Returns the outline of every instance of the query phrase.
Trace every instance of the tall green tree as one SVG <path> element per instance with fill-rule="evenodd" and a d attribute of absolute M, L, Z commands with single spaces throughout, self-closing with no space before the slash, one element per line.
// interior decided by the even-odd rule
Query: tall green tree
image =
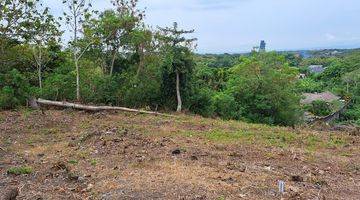
<path fill-rule="evenodd" d="M 272 124 L 285 125 L 293 125 L 298 123 L 301 115 L 300 104 L 300 95 L 296 92 L 297 69 L 290 67 L 285 61 L 285 57 L 272 53 L 267 53 L 265 54 L 256 54 L 249 58 L 244 58 L 241 63 L 231 69 L 231 75 L 227 84 L 226 93 L 234 97 L 239 106 L 242 114 L 241 117 L 251 122 Z"/>
<path fill-rule="evenodd" d="M 193 63 L 191 48 L 194 47 L 194 42 L 198 39 L 194 38 L 187 39 L 184 34 L 189 34 L 194 33 L 194 30 L 184 30 L 178 28 L 178 23 L 174 22 L 172 27 L 160 28 L 161 33 L 160 40 L 162 43 L 163 53 L 165 54 L 164 58 L 165 68 L 169 71 L 175 73 L 176 83 L 176 87 L 175 85 L 176 90 L 177 106 L 177 112 L 182 112 L 182 99 L 180 90 L 180 82 L 181 76 L 184 76 L 191 71 L 194 66 L 194 61 Z"/>
<path fill-rule="evenodd" d="M 83 35 L 84 31 L 83 22 L 91 17 L 91 11 L 92 5 L 89 0 L 63 0 L 63 4 L 66 6 L 67 10 L 63 13 L 66 24 L 70 27 L 72 33 L 71 50 L 73 55 L 73 59 L 76 70 L 76 97 L 79 102 L 81 100 L 80 89 L 80 79 L 79 62 L 85 53 L 93 43 L 93 41 L 85 41 L 85 44 L 81 43 L 80 37 Z"/>
<path fill-rule="evenodd" d="M 35 11 L 30 19 L 29 18 L 31 25 L 28 29 L 28 35 L 26 39 L 29 44 L 32 51 L 32 55 L 37 69 L 39 87 L 42 88 L 42 72 L 46 65 L 51 59 L 50 55 L 50 48 L 51 44 L 55 44 L 59 42 L 62 32 L 59 30 L 60 26 L 59 22 L 54 18 L 54 16 L 50 14 L 48 7 L 43 8 L 41 4 Z"/>
<path fill-rule="evenodd" d="M 134 47 L 135 37 L 138 32 L 144 25 L 143 21 L 144 15 L 144 11 L 138 9 L 138 0 L 132 0 L 129 1 L 125 0 L 111 0 L 114 7 L 114 10 L 107 10 L 101 13 L 99 17 L 90 21 L 87 26 L 89 30 L 92 30 L 93 35 L 98 38 L 99 42 L 98 48 L 106 54 L 105 58 L 110 58 L 109 61 L 105 61 L 107 67 L 111 76 L 113 75 L 115 62 L 120 53 L 123 56 L 133 52 L 134 50 L 133 45 Z"/>

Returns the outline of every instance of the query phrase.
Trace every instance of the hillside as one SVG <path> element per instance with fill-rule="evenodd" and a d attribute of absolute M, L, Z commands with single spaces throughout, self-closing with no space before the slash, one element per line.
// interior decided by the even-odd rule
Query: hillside
<path fill-rule="evenodd" d="M 209 119 L 193 116 L 164 117 L 123 113 L 87 113 L 68 110 L 60 111 L 51 110 L 45 112 L 22 110 L 20 111 L 0 112 L 0 197 L 13 188 L 19 188 L 18 199 L 197 199 L 229 200 L 234 199 L 279 199 L 277 180 L 284 180 L 286 185 L 286 193 L 281 196 L 285 199 L 359 199 L 360 163 L 360 137 L 347 133 L 311 130 L 306 128 L 295 129 L 251 124 L 240 122 Z"/>

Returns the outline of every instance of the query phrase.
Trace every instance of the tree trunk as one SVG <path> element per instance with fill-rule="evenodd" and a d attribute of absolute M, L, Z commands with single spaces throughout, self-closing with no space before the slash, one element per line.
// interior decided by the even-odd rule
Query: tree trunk
<path fill-rule="evenodd" d="M 75 54 L 75 58 L 76 74 L 76 93 L 77 101 L 80 101 L 81 100 L 80 91 L 80 84 L 79 69 L 78 60 Z"/>
<path fill-rule="evenodd" d="M 41 90 L 42 88 L 42 68 L 40 64 L 38 66 L 38 76 L 39 86 Z"/>
<path fill-rule="evenodd" d="M 178 104 L 177 107 L 177 112 L 181 112 L 182 110 L 182 101 L 180 91 L 180 76 L 178 70 L 176 70 L 176 86 L 177 100 Z"/>
<path fill-rule="evenodd" d="M 77 22 L 77 16 L 75 12 L 74 14 L 74 41 L 75 45 L 74 50 L 74 59 L 76 70 L 76 93 L 77 101 L 80 101 L 81 98 L 80 93 L 80 82 L 79 67 L 78 63 L 79 59 L 78 50 L 76 46 L 77 45 L 78 38 L 77 33 L 78 35 Z"/>
<path fill-rule="evenodd" d="M 110 76 L 114 75 L 113 74 L 114 67 L 116 56 L 116 50 L 114 49 L 111 62 L 110 69 Z"/>
<path fill-rule="evenodd" d="M 144 67 L 144 56 L 145 58 L 144 51 L 144 46 L 142 43 L 140 46 L 139 44 L 138 51 L 137 49 L 139 56 L 139 64 L 137 72 L 136 77 L 138 77 L 141 71 Z"/>
<path fill-rule="evenodd" d="M 138 113 L 145 114 L 159 115 L 160 116 L 175 117 L 172 115 L 164 114 L 156 112 L 133 109 L 122 107 L 102 106 L 91 106 L 79 104 L 64 102 L 53 101 L 41 99 L 38 99 L 36 102 L 41 105 L 54 106 L 67 108 L 71 108 L 80 110 L 93 111 L 91 112 L 108 111 L 112 111 L 110 110 L 117 111 L 115 110 L 121 111 Z"/>

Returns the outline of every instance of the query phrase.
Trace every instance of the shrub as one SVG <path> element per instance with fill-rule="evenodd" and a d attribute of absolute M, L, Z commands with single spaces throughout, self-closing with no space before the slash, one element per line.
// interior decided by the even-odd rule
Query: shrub
<path fill-rule="evenodd" d="M 214 109 L 214 111 L 216 114 L 218 116 L 224 119 L 238 119 L 240 116 L 241 115 L 236 100 L 235 102 L 235 98 L 227 94 L 220 92 L 213 96 L 212 100 Z"/>
<path fill-rule="evenodd" d="M 8 174 L 18 175 L 27 174 L 31 174 L 33 171 L 34 170 L 30 167 L 11 167 L 13 168 L 9 168 L 7 171 Z"/>
<path fill-rule="evenodd" d="M 315 115 L 320 116 L 326 116 L 332 113 L 331 105 L 328 103 L 324 101 L 320 100 L 315 100 L 317 101 L 313 101 L 310 106 L 309 111 Z"/>
<path fill-rule="evenodd" d="M 14 108 L 21 105 L 25 105 L 27 99 L 30 95 L 30 86 L 27 80 L 18 70 L 14 69 L 13 70 L 1 76 L 0 74 L 0 78 L 1 82 L 0 83 L 0 109 L 9 109 Z"/>
<path fill-rule="evenodd" d="M 195 91 L 195 92 L 192 96 L 191 94 L 190 103 L 190 108 L 189 106 L 190 111 L 195 112 L 193 113 L 199 114 L 205 117 L 209 117 L 213 115 L 214 114 L 214 110 L 212 104 L 212 99 L 213 91 L 207 88 L 202 88 L 198 89 L 198 87 Z"/>

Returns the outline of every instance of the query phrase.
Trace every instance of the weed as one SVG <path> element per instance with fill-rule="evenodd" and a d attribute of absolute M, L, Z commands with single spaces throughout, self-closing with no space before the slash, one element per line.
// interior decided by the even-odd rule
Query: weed
<path fill-rule="evenodd" d="M 79 163 L 78 162 L 77 160 L 69 160 L 68 163 L 71 164 L 75 165 Z"/>
<path fill-rule="evenodd" d="M 33 110 L 27 108 L 23 108 L 22 110 L 21 108 L 21 113 L 23 118 L 25 119 L 29 119 L 27 118 L 32 114 Z"/>
<path fill-rule="evenodd" d="M 225 197 L 223 196 L 221 196 L 216 199 L 218 200 L 225 200 Z"/>
<path fill-rule="evenodd" d="M 323 145 L 323 141 L 316 135 L 311 135 L 306 138 L 306 149 L 309 151 L 314 151 L 319 147 Z"/>
<path fill-rule="evenodd" d="M 236 132 L 223 132 L 219 130 L 217 131 L 211 132 L 206 135 L 207 139 L 214 141 L 221 142 L 232 142 L 241 140 L 244 141 L 251 141 L 255 136 L 255 134 L 251 132 L 242 131 Z"/>
<path fill-rule="evenodd" d="M 8 169 L 7 172 L 9 174 L 18 175 L 27 174 L 31 174 L 33 171 L 34 170 L 30 167 L 25 166 L 23 167 L 13 167 Z"/>
<path fill-rule="evenodd" d="M 90 163 L 92 166 L 96 166 L 98 162 L 97 161 L 96 159 L 92 159 L 90 162 Z"/>
<path fill-rule="evenodd" d="M 329 140 L 326 145 L 329 148 L 337 148 L 342 147 L 346 145 L 346 141 L 342 138 L 335 136 L 332 134 L 331 133 Z"/>

